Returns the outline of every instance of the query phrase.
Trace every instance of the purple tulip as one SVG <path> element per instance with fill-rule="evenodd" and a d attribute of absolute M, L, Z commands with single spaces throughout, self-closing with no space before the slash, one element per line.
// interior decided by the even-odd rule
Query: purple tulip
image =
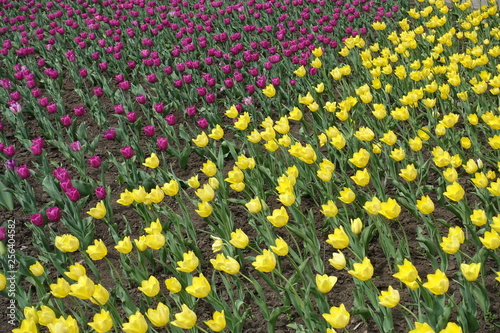
<path fill-rule="evenodd" d="M 166 116 L 165 119 L 167 123 L 167 124 L 172 126 L 176 124 L 176 118 L 174 114 L 170 114 Z"/>
<path fill-rule="evenodd" d="M 204 129 L 208 128 L 209 124 L 207 119 L 204 117 L 202 118 L 200 118 L 197 122 L 198 126 L 203 129 Z"/>
<path fill-rule="evenodd" d="M 49 114 L 52 114 L 57 112 L 57 105 L 54 103 L 50 103 L 52 104 L 47 105 L 47 110 Z"/>
<path fill-rule="evenodd" d="M 12 145 L 8 145 L 10 146 L 5 146 L 3 150 L 3 151 L 7 157 L 12 157 L 14 156 L 16 151 L 15 150 L 14 146 Z"/>
<path fill-rule="evenodd" d="M 1 226 L 3 227 L 0 227 L 0 242 L 4 240 L 6 237 L 6 230 L 5 226 Z"/>
<path fill-rule="evenodd" d="M 145 104 L 147 101 L 147 99 L 145 95 L 142 94 L 137 96 L 136 97 L 137 102 L 141 104 Z"/>
<path fill-rule="evenodd" d="M 115 139 L 117 134 L 115 129 L 114 128 L 110 128 L 103 134 L 103 138 L 107 140 L 113 140 Z"/>
<path fill-rule="evenodd" d="M 126 147 L 121 148 L 121 152 L 123 156 L 125 159 L 129 159 L 133 157 L 134 156 L 134 152 L 132 148 L 133 147 L 128 146 L 124 146 Z"/>
<path fill-rule="evenodd" d="M 42 151 L 42 146 L 39 144 L 36 143 L 32 145 L 31 144 L 30 149 L 33 155 L 37 156 L 41 155 L 43 150 Z"/>
<path fill-rule="evenodd" d="M 207 103 L 214 103 L 216 101 L 216 97 L 214 93 L 210 93 L 205 96 L 205 99 Z"/>
<path fill-rule="evenodd" d="M 30 217 L 30 221 L 36 226 L 42 226 L 44 223 L 44 219 L 42 214 L 38 213 L 35 214 L 34 214 Z"/>
<path fill-rule="evenodd" d="M 69 173 L 66 168 L 60 167 L 53 171 L 53 176 L 58 180 L 61 182 L 66 180 L 70 178 L 69 175 Z"/>
<path fill-rule="evenodd" d="M 82 106 L 77 106 L 79 107 L 75 107 L 74 110 L 73 110 L 76 116 L 83 116 L 85 112 L 84 107 Z"/>
<path fill-rule="evenodd" d="M 98 97 L 101 97 L 103 94 L 103 89 L 100 87 L 95 87 L 93 90 L 94 95 Z"/>
<path fill-rule="evenodd" d="M 164 137 L 160 137 L 158 138 L 157 139 L 157 144 L 160 150 L 164 150 L 168 149 L 169 145 L 168 139 Z"/>
<path fill-rule="evenodd" d="M 143 127 L 143 129 L 144 134 L 148 137 L 151 137 L 155 135 L 155 127 L 153 125 L 150 125 Z"/>
<path fill-rule="evenodd" d="M 16 168 L 16 172 L 20 177 L 22 179 L 26 179 L 30 177 L 31 175 L 30 171 L 26 164 L 24 164 Z"/>
<path fill-rule="evenodd" d="M 120 90 L 125 91 L 129 90 L 131 86 L 130 87 L 130 82 L 128 81 L 120 81 L 118 85 Z"/>
<path fill-rule="evenodd" d="M 61 218 L 61 211 L 59 207 L 55 206 L 47 209 L 46 210 L 46 215 L 49 221 L 54 222 L 58 222 Z"/>
<path fill-rule="evenodd" d="M 128 112 L 126 115 L 127 120 L 132 123 L 136 121 L 137 120 L 137 116 L 135 112 Z"/>
<path fill-rule="evenodd" d="M 73 187 L 71 187 L 65 191 L 66 194 L 70 200 L 70 201 L 74 202 L 78 201 L 81 197 L 81 196 L 77 188 Z"/>
<path fill-rule="evenodd" d="M 197 111 L 195 106 L 190 106 L 186 108 L 186 112 L 188 116 L 192 117 L 196 115 Z"/>
<path fill-rule="evenodd" d="M 207 92 L 206 87 L 202 86 L 202 87 L 197 88 L 197 94 L 202 97 L 206 95 Z"/>
<path fill-rule="evenodd" d="M 60 182 L 61 189 L 66 192 L 69 189 L 73 187 L 72 182 L 70 178 L 67 178 Z"/>
<path fill-rule="evenodd" d="M 68 115 L 66 115 L 62 117 L 61 116 L 60 120 L 63 125 L 63 126 L 67 127 L 71 126 L 73 122 L 70 116 Z"/>
<path fill-rule="evenodd" d="M 94 168 L 99 168 L 101 165 L 101 160 L 99 156 L 95 155 L 88 159 L 89 164 Z"/>
<path fill-rule="evenodd" d="M 164 104 L 162 103 L 158 103 L 153 106 L 154 110 L 158 113 L 163 113 L 165 109 Z"/>
<path fill-rule="evenodd" d="M 99 200 L 102 200 L 106 198 L 107 194 L 106 190 L 104 186 L 103 186 L 96 188 L 94 192 L 96 196 Z"/>
<path fill-rule="evenodd" d="M 14 171 L 16 166 L 16 161 L 14 159 L 10 159 L 6 161 L 4 162 L 6 163 L 4 163 L 7 168 L 8 169 L 12 171 Z"/>
<path fill-rule="evenodd" d="M 80 151 L 82 147 L 80 141 L 76 141 L 74 142 L 69 145 L 71 150 L 76 151 L 74 152 Z"/>

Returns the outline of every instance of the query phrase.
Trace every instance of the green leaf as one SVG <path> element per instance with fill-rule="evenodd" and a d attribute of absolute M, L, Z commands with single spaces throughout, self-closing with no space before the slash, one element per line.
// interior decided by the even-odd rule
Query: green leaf
<path fill-rule="evenodd" d="M 0 205 L 1 205 L 10 211 L 14 209 L 14 204 L 13 197 L 12 193 L 8 191 L 8 188 L 2 183 L 4 182 L 0 182 Z"/>

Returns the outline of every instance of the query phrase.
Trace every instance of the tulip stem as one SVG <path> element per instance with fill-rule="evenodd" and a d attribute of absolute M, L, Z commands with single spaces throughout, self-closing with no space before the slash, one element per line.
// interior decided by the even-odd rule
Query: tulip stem
<path fill-rule="evenodd" d="M 405 306 L 400 303 L 398 303 L 398 305 L 412 316 L 415 320 L 416 321 L 418 322 L 418 316 Z"/>
<path fill-rule="evenodd" d="M 196 325 L 196 328 L 200 330 L 200 331 L 205 333 L 209 333 L 209 332 L 198 325 Z"/>

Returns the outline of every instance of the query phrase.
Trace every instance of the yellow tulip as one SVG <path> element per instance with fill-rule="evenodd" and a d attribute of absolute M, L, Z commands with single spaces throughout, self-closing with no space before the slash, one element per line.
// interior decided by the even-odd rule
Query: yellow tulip
<path fill-rule="evenodd" d="M 262 254 L 255 257 L 255 261 L 252 264 L 256 270 L 263 272 L 270 272 L 275 269 L 276 265 L 276 258 L 273 252 L 270 251 L 266 249 L 264 249 Z"/>
<path fill-rule="evenodd" d="M 181 309 L 183 310 L 179 313 L 175 313 L 175 319 L 171 324 L 177 327 L 179 327 L 183 329 L 190 329 L 196 325 L 197 317 L 195 313 L 185 304 L 182 304 Z"/>
<path fill-rule="evenodd" d="M 400 299 L 399 291 L 392 288 L 392 286 L 389 286 L 387 291 L 383 290 L 380 296 L 378 296 L 379 302 L 379 304 L 385 307 L 389 308 L 393 308 L 399 303 Z"/>
<path fill-rule="evenodd" d="M 362 262 L 363 263 L 354 263 L 353 266 L 353 270 L 349 270 L 348 273 L 360 280 L 362 281 L 366 281 L 370 279 L 373 275 L 374 271 L 374 269 L 369 258 L 365 257 Z"/>
<path fill-rule="evenodd" d="M 185 288 L 186 292 L 193 296 L 193 297 L 202 298 L 206 297 L 210 292 L 211 290 L 211 286 L 209 282 L 204 276 L 201 272 L 198 277 L 193 277 L 192 282 L 193 283 Z"/>
<path fill-rule="evenodd" d="M 100 260 L 104 258 L 107 254 L 107 249 L 104 243 L 101 239 L 97 240 L 94 240 L 94 245 L 89 245 L 86 251 L 86 252 L 90 257 L 93 260 Z"/>
<path fill-rule="evenodd" d="M 160 286 L 159 282 L 156 277 L 152 275 L 153 276 L 150 276 L 148 280 L 143 280 L 141 283 L 141 287 L 138 287 L 139 290 L 149 297 L 153 297 L 157 295 L 158 294 L 160 290 Z"/>
<path fill-rule="evenodd" d="M 104 204 L 104 201 L 101 201 L 97 203 L 96 207 L 90 209 L 87 213 L 89 215 L 95 218 L 96 219 L 101 219 L 105 217 L 107 210 L 106 212 L 106 208 Z"/>
<path fill-rule="evenodd" d="M 333 276 L 329 276 L 326 274 L 322 275 L 316 274 L 315 280 L 318 290 L 322 293 L 327 293 L 332 290 L 338 279 L 337 277 Z"/>
<path fill-rule="evenodd" d="M 226 326 L 226 321 L 223 309 L 221 312 L 216 311 L 213 315 L 213 319 L 204 322 L 211 330 L 215 332 L 219 332 L 223 330 Z"/>
<path fill-rule="evenodd" d="M 323 318 L 334 328 L 337 329 L 341 329 L 345 327 L 346 327 L 350 320 L 350 314 L 345 308 L 344 304 L 342 304 L 338 307 L 331 307 L 329 313 L 326 313 L 322 314 Z"/>
<path fill-rule="evenodd" d="M 447 292 L 449 287 L 449 281 L 445 273 L 441 271 L 439 269 L 433 274 L 428 274 L 427 276 L 427 280 L 429 280 L 422 285 L 422 286 L 427 289 L 432 293 L 435 295 L 441 295 Z"/>
<path fill-rule="evenodd" d="M 151 153 L 150 157 L 146 158 L 144 163 L 142 164 L 145 166 L 153 169 L 158 167 L 160 162 L 156 154 L 155 153 Z"/>

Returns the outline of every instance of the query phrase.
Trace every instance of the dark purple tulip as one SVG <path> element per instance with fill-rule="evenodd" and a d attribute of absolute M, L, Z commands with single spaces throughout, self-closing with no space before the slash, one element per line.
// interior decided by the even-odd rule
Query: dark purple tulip
<path fill-rule="evenodd" d="M 51 207 L 46 210 L 46 215 L 49 221 L 54 222 L 58 222 L 61 218 L 61 211 L 59 207 L 55 206 L 53 207 Z"/>
<path fill-rule="evenodd" d="M 106 190 L 104 186 L 102 186 L 97 188 L 96 187 L 94 194 L 95 192 L 96 197 L 100 200 L 102 200 L 106 198 L 107 194 Z"/>
<path fill-rule="evenodd" d="M 174 114 L 170 114 L 166 116 L 165 119 L 167 123 L 167 124 L 172 126 L 176 124 L 176 118 Z"/>
<path fill-rule="evenodd" d="M 99 156 L 95 155 L 88 159 L 89 164 L 94 168 L 99 168 L 101 165 L 101 160 Z"/>
<path fill-rule="evenodd" d="M 160 137 L 158 138 L 157 139 L 157 144 L 160 150 L 164 150 L 168 149 L 169 145 L 168 139 L 164 137 Z"/>
<path fill-rule="evenodd" d="M 14 171 L 16 166 L 16 161 L 13 159 L 8 159 L 10 160 L 5 161 L 5 165 L 9 170 Z"/>
<path fill-rule="evenodd" d="M 52 103 L 48 105 L 47 104 L 47 109 L 48 113 L 52 114 L 57 112 L 57 105 L 53 103 Z"/>
<path fill-rule="evenodd" d="M 114 105 L 114 110 L 115 114 L 123 114 L 125 112 L 124 108 L 122 104 L 117 104 L 119 105 Z"/>
<path fill-rule="evenodd" d="M 98 97 L 101 97 L 103 94 L 103 89 L 100 87 L 95 87 L 93 90 L 94 95 Z"/>
<path fill-rule="evenodd" d="M 135 112 L 128 112 L 126 115 L 126 117 L 128 121 L 133 123 L 134 122 L 137 120 L 137 116 Z"/>
<path fill-rule="evenodd" d="M 130 89 L 130 82 L 128 81 L 121 81 L 121 83 L 120 81 L 118 85 L 120 89 L 120 90 L 125 91 L 126 91 Z"/>
<path fill-rule="evenodd" d="M 0 242 L 4 240 L 6 237 L 6 230 L 5 226 L 1 226 L 3 227 L 0 227 Z"/>
<path fill-rule="evenodd" d="M 271 79 L 271 83 L 275 86 L 279 86 L 280 84 L 280 79 L 279 77 L 275 77 Z"/>
<path fill-rule="evenodd" d="M 76 152 L 81 150 L 82 147 L 80 141 L 76 141 L 72 143 L 69 146 L 71 150 Z"/>
<path fill-rule="evenodd" d="M 245 87 L 246 91 L 250 94 L 253 94 L 255 91 L 255 86 L 253 85 L 248 85 Z"/>
<path fill-rule="evenodd" d="M 202 97 L 206 95 L 207 92 L 206 87 L 202 86 L 202 87 L 197 88 L 197 94 Z"/>
<path fill-rule="evenodd" d="M 42 226 L 44 223 L 43 215 L 39 213 L 35 213 L 37 214 L 33 214 L 30 218 L 30 221 L 36 226 Z"/>
<path fill-rule="evenodd" d="M 81 197 L 81 196 L 77 188 L 73 187 L 71 187 L 65 191 L 66 194 L 70 200 L 70 201 L 74 202 L 78 201 Z"/>
<path fill-rule="evenodd" d="M 125 159 L 129 159 L 133 157 L 134 156 L 134 152 L 132 148 L 133 147 L 128 146 L 124 146 L 126 147 L 121 148 L 121 152 L 123 156 Z"/>

